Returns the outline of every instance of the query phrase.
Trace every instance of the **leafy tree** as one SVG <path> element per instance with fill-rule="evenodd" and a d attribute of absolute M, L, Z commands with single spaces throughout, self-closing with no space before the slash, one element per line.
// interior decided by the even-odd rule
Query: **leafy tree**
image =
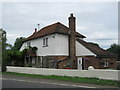
<path fill-rule="evenodd" d="M 12 50 L 7 50 L 6 54 L 7 52 L 7 65 L 20 66 L 24 66 L 24 55 L 25 57 L 24 51 Z"/>
<path fill-rule="evenodd" d="M 10 51 L 13 47 L 11 44 L 7 43 L 6 44 L 6 49 L 10 49 Z"/>
<path fill-rule="evenodd" d="M 2 29 L 0 29 L 0 32 L 1 36 L 0 37 L 2 42 L 1 43 L 2 47 L 1 52 L 2 50 L 2 61 L 1 59 L 2 63 L 2 72 L 5 72 L 6 70 L 6 56 L 7 58 L 6 51 L 6 39 L 7 41 L 6 35 L 6 31 Z"/>
<path fill-rule="evenodd" d="M 6 45 L 7 47 L 6 55 L 7 53 L 7 65 L 20 66 L 24 66 L 24 60 L 25 52 L 23 51 L 19 51 L 19 50 L 21 47 L 23 43 L 23 39 L 24 40 L 26 39 L 23 37 L 19 37 L 21 38 L 17 38 L 14 44 L 14 46 L 11 45 L 7 43 Z"/>
<path fill-rule="evenodd" d="M 19 50 L 21 47 L 23 43 L 23 41 L 26 39 L 23 37 L 19 37 L 21 38 L 17 38 L 14 44 L 13 49 L 14 50 Z"/>
<path fill-rule="evenodd" d="M 111 48 L 106 49 L 109 51 L 116 54 L 118 57 L 119 62 L 120 60 L 120 45 L 116 44 L 113 44 L 109 47 Z"/>

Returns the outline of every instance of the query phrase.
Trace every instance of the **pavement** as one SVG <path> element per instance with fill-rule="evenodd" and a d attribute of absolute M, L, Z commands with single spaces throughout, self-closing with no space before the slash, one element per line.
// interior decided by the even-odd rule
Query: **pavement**
<path fill-rule="evenodd" d="M 85 89 L 89 88 L 94 90 L 118 90 L 117 87 L 109 86 L 96 85 L 92 84 L 80 83 L 71 82 L 67 81 L 57 80 L 42 78 L 34 77 L 26 77 L 22 76 L 8 75 L 2 75 L 2 88 L 87 88 Z"/>

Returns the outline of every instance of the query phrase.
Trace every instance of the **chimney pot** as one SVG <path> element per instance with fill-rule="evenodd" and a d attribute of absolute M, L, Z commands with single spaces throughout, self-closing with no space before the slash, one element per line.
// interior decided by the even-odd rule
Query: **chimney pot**
<path fill-rule="evenodd" d="M 71 12 L 70 17 L 73 17 L 73 13 L 72 14 Z"/>

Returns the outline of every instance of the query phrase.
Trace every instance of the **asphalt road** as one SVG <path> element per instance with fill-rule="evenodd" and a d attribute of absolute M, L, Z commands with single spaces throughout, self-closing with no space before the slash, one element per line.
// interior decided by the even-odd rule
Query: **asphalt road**
<path fill-rule="evenodd" d="M 75 88 L 77 87 L 69 86 L 60 85 L 48 84 L 44 83 L 30 82 L 22 81 L 8 80 L 3 80 L 3 88 Z"/>
<path fill-rule="evenodd" d="M 80 90 L 85 88 L 85 90 L 89 88 L 89 90 L 110 90 L 110 88 L 109 86 L 109 89 L 100 89 L 102 88 L 101 86 L 91 85 L 76 83 L 64 81 L 56 80 L 49 79 L 37 78 L 26 77 L 18 76 L 7 75 L 3 75 L 2 78 L 2 88 L 81 88 Z M 111 90 L 115 90 L 113 89 L 111 89 Z"/>

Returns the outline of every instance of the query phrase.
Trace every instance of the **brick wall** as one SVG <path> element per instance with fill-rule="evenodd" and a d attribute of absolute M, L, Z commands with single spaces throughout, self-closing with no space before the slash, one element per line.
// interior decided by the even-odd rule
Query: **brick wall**
<path fill-rule="evenodd" d="M 117 63 L 115 58 L 105 58 L 104 60 L 104 58 L 90 57 L 84 57 L 84 69 L 88 69 L 89 66 L 92 66 L 96 69 L 108 69 L 108 68 L 112 69 L 116 69 L 117 67 Z M 105 59 L 109 60 L 108 61 L 108 65 L 109 63 L 108 67 L 104 67 L 104 63 L 103 65 Z"/>
<path fill-rule="evenodd" d="M 84 68 L 85 70 L 88 69 L 89 66 L 92 66 L 96 69 L 100 69 L 100 62 L 99 64 L 100 61 L 101 60 L 95 57 L 84 57 L 84 61 L 83 65 L 84 63 Z"/>
<path fill-rule="evenodd" d="M 50 61 L 48 62 L 44 62 L 44 66 L 43 64 L 44 68 L 46 67 L 51 68 L 65 68 L 63 67 L 65 64 L 63 62 L 59 65 L 57 62 L 61 60 L 61 61 L 69 57 L 67 56 L 46 56 L 46 58 L 44 58 L 43 62 L 44 61 Z M 47 60 L 44 60 L 46 59 L 47 57 Z M 51 61 L 52 63 L 50 63 Z M 53 62 L 54 62 L 55 63 L 53 63 Z M 46 66 L 46 64 L 47 64 L 47 65 Z"/>
<path fill-rule="evenodd" d="M 108 62 L 109 66 L 107 67 L 103 67 L 103 66 L 102 64 L 101 69 L 109 68 L 112 69 L 117 69 L 117 62 L 115 58 L 109 58 Z M 104 60 L 103 58 L 102 61 Z"/>

